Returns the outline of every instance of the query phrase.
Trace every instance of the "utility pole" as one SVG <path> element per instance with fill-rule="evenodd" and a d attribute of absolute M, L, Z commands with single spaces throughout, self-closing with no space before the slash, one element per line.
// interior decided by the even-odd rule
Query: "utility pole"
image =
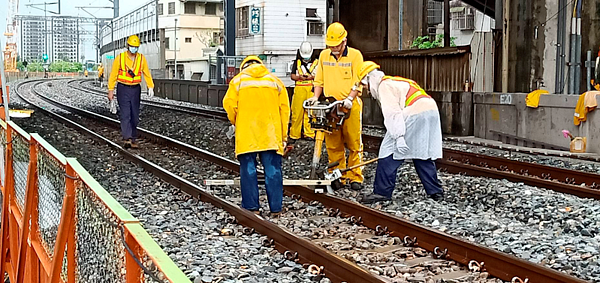
<path fill-rule="evenodd" d="M 444 0 L 444 47 L 450 47 L 450 0 Z"/>
<path fill-rule="evenodd" d="M 236 56 L 235 47 L 236 33 L 235 18 L 235 0 L 224 0 L 225 10 L 225 56 Z"/>
<path fill-rule="evenodd" d="M 174 70 L 175 68 L 174 77 L 176 79 L 178 79 L 177 62 L 177 19 L 175 19 L 175 26 L 174 33 L 175 31 L 174 42 Z"/>

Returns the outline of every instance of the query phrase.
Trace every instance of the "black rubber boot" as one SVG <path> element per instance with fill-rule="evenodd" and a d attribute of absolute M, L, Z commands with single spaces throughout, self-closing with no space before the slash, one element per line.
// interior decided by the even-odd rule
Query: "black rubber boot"
<path fill-rule="evenodd" d="M 356 191 L 361 191 L 362 189 L 362 184 L 357 182 L 352 182 L 350 186 L 350 189 Z"/>
<path fill-rule="evenodd" d="M 435 194 L 429 195 L 429 197 L 435 201 L 439 202 L 443 200 L 444 200 L 444 194 L 442 193 L 437 193 Z"/>
<path fill-rule="evenodd" d="M 391 198 L 373 193 L 371 193 L 371 194 L 363 196 L 361 203 L 366 204 L 372 204 L 378 202 L 386 201 L 390 201 L 391 199 Z"/>

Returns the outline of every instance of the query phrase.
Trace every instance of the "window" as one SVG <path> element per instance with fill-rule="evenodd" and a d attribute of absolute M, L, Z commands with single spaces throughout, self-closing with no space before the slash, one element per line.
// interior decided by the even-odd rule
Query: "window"
<path fill-rule="evenodd" d="M 205 6 L 205 15 L 216 15 L 217 6 L 216 3 L 207 3 Z"/>
<path fill-rule="evenodd" d="M 236 25 L 237 29 L 236 36 L 239 37 L 244 37 L 249 35 L 249 7 L 247 6 L 245 7 L 237 8 L 236 11 Z"/>
<path fill-rule="evenodd" d="M 185 43 L 191 43 L 192 42 L 192 38 L 190 37 L 186 37 L 185 39 Z"/>
<path fill-rule="evenodd" d="M 213 37 L 212 42 L 215 44 L 219 45 L 223 43 L 223 41 L 222 32 L 213 32 Z"/>
<path fill-rule="evenodd" d="M 165 37 L 165 49 L 170 49 L 170 39 L 167 37 Z"/>
<path fill-rule="evenodd" d="M 439 2 L 432 0 L 428 0 L 427 4 L 428 6 L 428 13 L 427 17 L 428 25 L 428 32 L 430 36 L 435 36 L 437 27 L 440 24 L 442 24 L 443 16 L 443 7 L 444 3 L 443 2 Z M 455 2 L 457 1 L 452 1 Z"/>
<path fill-rule="evenodd" d="M 451 16 L 452 24 L 455 29 L 462 30 L 473 30 L 475 27 L 474 13 L 472 9 L 468 7 L 455 7 L 451 8 Z"/>
<path fill-rule="evenodd" d="M 175 14 L 175 2 L 171 2 L 169 3 L 168 4 L 168 14 Z"/>
<path fill-rule="evenodd" d="M 196 14 L 196 6 L 194 2 L 186 2 L 184 8 L 184 13 L 187 14 Z"/>
<path fill-rule="evenodd" d="M 309 21 L 307 22 L 308 26 L 307 31 L 308 31 L 308 35 L 323 35 L 324 33 L 324 23 L 317 21 Z"/>
<path fill-rule="evenodd" d="M 306 11 L 306 18 L 318 18 L 317 11 L 317 9 L 315 8 L 307 8 Z"/>

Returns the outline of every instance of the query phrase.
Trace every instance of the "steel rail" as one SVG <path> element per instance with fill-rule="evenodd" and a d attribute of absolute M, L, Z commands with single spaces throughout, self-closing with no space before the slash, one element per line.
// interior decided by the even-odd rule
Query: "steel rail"
<path fill-rule="evenodd" d="M 357 266 L 349 261 L 289 232 L 275 224 L 260 217 L 251 212 L 241 208 L 237 205 L 209 193 L 197 185 L 124 148 L 107 138 L 69 119 L 37 105 L 30 101 L 19 92 L 19 88 L 24 82 L 15 87 L 17 95 L 29 104 L 79 131 L 105 143 L 120 153 L 127 159 L 135 163 L 160 178 L 194 197 L 198 198 L 204 202 L 208 202 L 227 211 L 235 217 L 237 223 L 249 227 L 273 240 L 274 245 L 277 250 L 283 253 L 290 251 L 298 256 L 297 260 L 302 263 L 312 263 L 325 267 L 323 274 L 334 282 L 364 282 L 385 283 L 382 279 Z M 77 108 L 63 104 L 42 95 L 34 89 L 36 85 L 44 82 L 40 82 L 33 85 L 32 92 L 44 100 L 61 108 L 71 111 Z M 209 161 L 220 163 L 224 167 L 237 166 L 239 171 L 239 164 L 220 158 L 214 158 Z M 109 118 L 96 114 L 96 117 L 112 126 Z M 76 112 L 87 117 L 93 113 L 80 109 Z M 156 139 L 163 136 L 147 131 L 149 135 L 154 134 Z M 171 145 L 171 141 L 164 139 L 164 143 Z M 200 156 L 205 156 L 205 153 L 199 153 Z M 230 165 L 224 165 L 227 161 Z"/>
<path fill-rule="evenodd" d="M 518 161 L 475 153 L 465 152 L 449 149 L 443 149 L 443 159 L 435 161 L 438 166 L 445 169 L 450 173 L 463 173 L 473 176 L 480 176 L 501 179 L 505 179 L 515 182 L 522 182 L 528 185 L 544 188 L 585 198 L 589 198 L 600 199 L 600 175 L 592 173 L 561 168 L 527 162 Z M 378 148 L 382 140 L 382 137 L 363 135 L 363 139 L 368 146 L 365 147 L 367 151 L 374 152 L 374 148 Z"/>
<path fill-rule="evenodd" d="M 542 282 L 546 283 L 563 282 L 585 282 L 585 281 L 561 272 L 476 244 L 422 225 L 416 224 L 396 216 L 377 210 L 329 194 L 316 194 L 310 189 L 300 186 L 285 186 L 285 190 L 287 195 L 299 195 L 304 202 L 317 201 L 346 216 L 354 215 L 356 219 L 361 219 L 363 225 L 372 229 L 387 231 L 390 235 L 408 239 L 406 244 L 411 244 L 411 239 L 416 239 L 413 244 L 438 254 L 443 258 L 450 259 L 465 265 L 472 261 L 484 262 L 486 271 L 491 275 L 503 280 L 510 281 L 516 277 L 525 280 L 529 278 L 529 282 Z M 239 171 L 239 164 L 223 157 L 209 161 L 228 168 L 236 167 Z M 76 112 L 85 113 L 84 115 L 102 121 L 112 120 L 101 115 L 80 109 Z M 155 135 L 154 139 L 163 136 L 141 129 L 141 133 L 148 136 Z M 168 138 L 162 141 L 172 147 L 175 140 Z M 192 146 L 179 142 L 174 147 L 184 146 L 189 147 L 191 152 Z M 327 270 L 335 270 L 336 274 L 341 271 L 324 264 Z M 354 278 L 348 282 L 370 282 Z M 206 153 L 197 153 L 201 157 Z M 62 104 L 55 101 L 53 103 Z M 75 107 L 65 106 L 69 108 Z"/>
<path fill-rule="evenodd" d="M 174 105 L 166 103 L 162 103 L 148 100 L 146 99 L 141 99 L 141 104 L 154 107 L 176 111 L 189 114 L 218 119 L 226 119 L 227 115 L 225 111 L 216 110 L 212 109 L 203 109 L 181 105 Z M 95 95 L 105 97 L 106 93 L 102 91 L 88 87 L 84 86 L 82 83 L 90 80 L 86 80 L 75 79 L 67 82 L 67 85 L 72 88 L 85 92 L 91 92 Z M 72 85 L 75 81 L 79 85 Z"/>

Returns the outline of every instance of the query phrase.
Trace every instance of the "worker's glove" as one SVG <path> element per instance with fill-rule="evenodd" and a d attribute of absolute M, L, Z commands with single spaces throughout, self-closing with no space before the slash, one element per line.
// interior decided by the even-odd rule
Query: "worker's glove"
<path fill-rule="evenodd" d="M 406 143 L 404 137 L 400 137 L 396 139 L 396 145 L 397 149 L 400 154 L 404 154 L 408 152 L 409 150 L 409 148 Z"/>
<path fill-rule="evenodd" d="M 228 139 L 232 139 L 235 135 L 235 125 L 231 125 L 229 128 L 228 133 L 227 131 L 226 135 Z"/>
<path fill-rule="evenodd" d="M 154 92 L 153 88 L 149 88 L 148 91 L 148 96 L 153 97 L 154 96 Z"/>
<path fill-rule="evenodd" d="M 112 114 L 116 114 L 117 112 L 116 100 L 114 99 L 113 99 L 109 101 L 109 107 L 110 111 Z"/>
<path fill-rule="evenodd" d="M 313 105 L 317 104 L 318 100 L 318 97 L 313 96 L 306 100 L 309 103 L 306 103 L 310 106 L 314 106 Z"/>
<path fill-rule="evenodd" d="M 352 107 L 354 98 L 350 96 L 347 97 L 347 98 L 343 100 L 343 107 L 347 109 L 351 109 Z"/>

